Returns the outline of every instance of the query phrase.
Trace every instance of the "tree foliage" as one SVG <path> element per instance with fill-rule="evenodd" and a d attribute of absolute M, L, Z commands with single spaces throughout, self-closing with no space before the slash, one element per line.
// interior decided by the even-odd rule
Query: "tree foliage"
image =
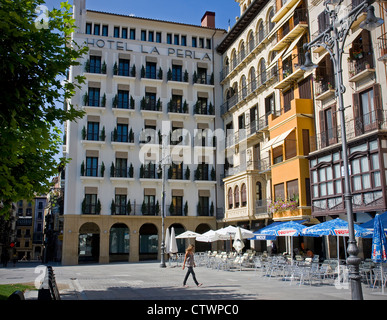
<path fill-rule="evenodd" d="M 65 161 L 62 157 L 59 162 L 55 158 L 62 143 L 61 133 L 55 123 L 61 124 L 67 120 L 71 121 L 83 116 L 83 112 L 78 110 L 66 102 L 74 94 L 79 84 L 84 83 L 84 77 L 77 77 L 75 84 L 67 81 L 67 73 L 70 66 L 79 64 L 79 58 L 88 51 L 87 47 L 80 47 L 70 38 L 75 26 L 71 11 L 71 5 L 66 2 L 61 4 L 61 8 L 47 12 L 48 20 L 40 19 L 38 7 L 43 4 L 44 0 L 0 0 L 0 152 L 0 214 L 7 215 L 12 203 L 22 199 L 32 199 L 35 193 L 44 193 L 48 191 L 51 177 L 57 174 L 59 166 L 63 165 Z M 65 106 L 58 108 L 58 104 Z"/>

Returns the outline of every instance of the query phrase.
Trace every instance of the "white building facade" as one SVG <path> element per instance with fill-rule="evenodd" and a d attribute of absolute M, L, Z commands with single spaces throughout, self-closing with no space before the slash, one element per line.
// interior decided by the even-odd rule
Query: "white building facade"
<path fill-rule="evenodd" d="M 85 76 L 86 81 L 72 99 L 71 104 L 85 111 L 84 117 L 75 122 L 66 122 L 66 141 L 63 152 L 71 160 L 66 169 L 63 245 L 62 264 L 75 264 L 86 261 L 105 263 L 112 261 L 135 261 L 160 258 L 162 211 L 162 193 L 161 164 L 168 163 L 165 169 L 166 180 L 165 184 L 166 196 L 165 228 L 174 227 L 177 234 L 189 230 L 203 232 L 216 227 L 216 212 L 223 212 L 223 191 L 218 185 L 223 168 L 223 157 L 218 156 L 223 137 L 213 138 L 216 129 L 223 127 L 219 111 L 215 106 L 221 103 L 221 90 L 216 89 L 219 83 L 220 65 L 216 62 L 220 57 L 215 50 L 225 34 L 225 30 L 215 29 L 215 13 L 208 12 L 203 16 L 202 25 L 198 26 L 86 10 L 85 1 L 74 1 L 74 15 L 78 29 L 72 37 L 79 44 L 83 43 L 89 47 L 89 52 L 77 67 L 70 69 L 69 78 L 72 82 L 78 74 Z M 182 252 L 186 244 L 182 240 L 178 247 Z"/>

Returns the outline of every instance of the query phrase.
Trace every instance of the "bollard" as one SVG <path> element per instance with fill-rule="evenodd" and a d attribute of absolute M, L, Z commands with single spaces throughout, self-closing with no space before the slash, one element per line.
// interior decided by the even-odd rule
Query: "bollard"
<path fill-rule="evenodd" d="M 22 292 L 18 290 L 18 291 L 13 292 L 8 298 L 7 300 L 12 301 L 18 301 L 25 300 L 25 298 L 23 292 Z"/>

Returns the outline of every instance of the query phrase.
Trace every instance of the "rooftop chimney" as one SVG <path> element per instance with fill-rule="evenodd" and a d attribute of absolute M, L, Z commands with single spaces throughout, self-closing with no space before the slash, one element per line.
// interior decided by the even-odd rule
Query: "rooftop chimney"
<path fill-rule="evenodd" d="M 215 12 L 206 11 L 206 12 L 202 18 L 201 21 L 201 26 L 204 27 L 211 28 L 215 29 Z"/>

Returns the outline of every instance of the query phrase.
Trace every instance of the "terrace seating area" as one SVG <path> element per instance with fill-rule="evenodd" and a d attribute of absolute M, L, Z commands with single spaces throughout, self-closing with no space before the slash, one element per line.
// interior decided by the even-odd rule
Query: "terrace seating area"
<path fill-rule="evenodd" d="M 258 253 L 253 250 L 247 250 L 245 253 L 209 251 L 207 252 L 195 253 L 195 261 L 197 267 L 204 267 L 219 271 L 254 272 L 254 276 L 258 277 L 262 277 L 271 281 L 282 281 L 291 285 L 331 285 L 340 288 L 349 288 L 349 271 L 344 260 L 330 259 L 320 260 L 317 254 L 312 258 L 296 255 L 293 260 L 288 254 L 268 255 L 267 252 Z M 383 265 L 383 273 L 381 272 L 380 265 L 373 263 L 370 259 L 366 259 L 360 263 L 360 273 L 362 277 L 362 284 L 373 290 L 380 290 L 382 284 L 386 287 L 387 279 L 387 265 Z M 184 254 L 181 254 L 180 258 L 181 264 L 184 259 Z"/>

